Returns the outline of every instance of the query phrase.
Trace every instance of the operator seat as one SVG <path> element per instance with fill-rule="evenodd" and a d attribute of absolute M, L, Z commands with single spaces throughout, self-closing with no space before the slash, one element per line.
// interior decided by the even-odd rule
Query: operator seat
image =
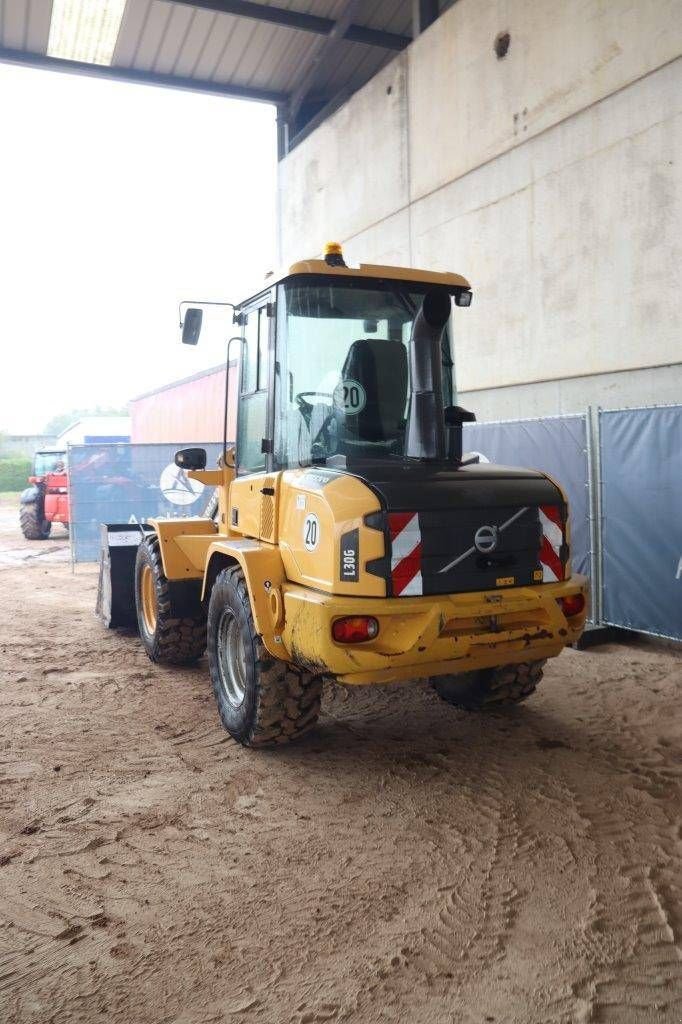
<path fill-rule="evenodd" d="M 400 341 L 375 338 L 355 340 L 350 347 L 342 371 L 342 382 L 355 381 L 361 385 L 365 394 L 365 405 L 357 414 L 348 408 L 338 408 L 339 447 L 345 454 L 378 457 L 398 450 L 404 434 L 406 405 L 408 390 L 408 364 L 406 347 Z"/>

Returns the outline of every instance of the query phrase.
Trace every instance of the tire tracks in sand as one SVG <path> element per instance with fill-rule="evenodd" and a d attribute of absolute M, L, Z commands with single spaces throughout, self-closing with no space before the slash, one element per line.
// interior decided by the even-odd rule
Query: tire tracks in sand
<path fill-rule="evenodd" d="M 682 916 L 679 887 L 682 876 L 682 820 L 680 814 L 679 771 L 669 763 L 666 750 L 644 744 L 629 712 L 616 703 L 615 710 L 607 698 L 609 679 L 596 690 L 590 725 L 610 725 L 608 746 L 600 752 L 601 765 L 592 763 L 592 786 L 585 792 L 584 778 L 590 764 L 577 765 L 571 788 L 595 854 L 592 881 L 594 897 L 581 937 L 595 970 L 573 985 L 573 991 L 584 1006 L 578 1021 L 599 1024 L 638 1024 L 647 1020 L 677 1024 L 682 1017 Z"/>

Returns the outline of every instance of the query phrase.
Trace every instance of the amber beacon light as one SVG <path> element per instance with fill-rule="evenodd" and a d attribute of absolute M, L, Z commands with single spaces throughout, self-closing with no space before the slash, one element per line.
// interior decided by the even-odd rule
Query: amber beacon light
<path fill-rule="evenodd" d="M 329 266 L 346 267 L 341 244 L 337 242 L 329 242 L 325 245 L 324 254 L 325 261 Z"/>

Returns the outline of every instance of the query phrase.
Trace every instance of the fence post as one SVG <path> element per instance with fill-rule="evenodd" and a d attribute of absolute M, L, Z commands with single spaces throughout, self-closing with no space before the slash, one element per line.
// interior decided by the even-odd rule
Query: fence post
<path fill-rule="evenodd" d="M 69 538 L 70 560 L 72 575 L 75 575 L 75 561 L 74 532 L 72 507 L 72 477 L 70 455 L 71 443 L 67 442 L 66 460 L 67 472 L 67 502 L 69 521 Z"/>
<path fill-rule="evenodd" d="M 600 424 L 601 408 L 590 405 L 587 410 L 586 421 L 586 429 L 588 472 L 588 495 L 590 546 L 590 594 L 592 606 L 592 620 L 595 627 L 602 626 L 602 592 L 603 580 L 602 555 L 601 447 Z"/>

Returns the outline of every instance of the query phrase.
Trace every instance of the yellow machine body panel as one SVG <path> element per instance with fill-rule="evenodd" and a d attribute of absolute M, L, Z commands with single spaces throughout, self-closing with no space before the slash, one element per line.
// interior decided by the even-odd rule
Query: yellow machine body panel
<path fill-rule="evenodd" d="M 311 468 L 287 471 L 282 474 L 280 508 L 280 532 L 279 543 L 287 578 L 291 582 L 329 593 L 354 596 L 386 597 L 385 580 L 366 572 L 365 563 L 384 556 L 384 539 L 382 533 L 365 525 L 364 516 L 380 510 L 379 500 L 363 481 L 347 473 L 330 481 L 322 469 Z M 344 544 L 344 539 L 355 532 L 357 541 L 353 547 Z M 344 569 L 353 568 L 353 583 L 344 578 Z M 363 555 L 352 565 L 354 549 L 359 549 Z"/>
<path fill-rule="evenodd" d="M 211 520 L 197 517 L 190 517 L 181 519 L 153 519 L 149 521 L 159 538 L 162 562 L 166 577 L 170 580 L 202 579 L 204 574 L 205 554 L 217 533 L 217 527 Z"/>

